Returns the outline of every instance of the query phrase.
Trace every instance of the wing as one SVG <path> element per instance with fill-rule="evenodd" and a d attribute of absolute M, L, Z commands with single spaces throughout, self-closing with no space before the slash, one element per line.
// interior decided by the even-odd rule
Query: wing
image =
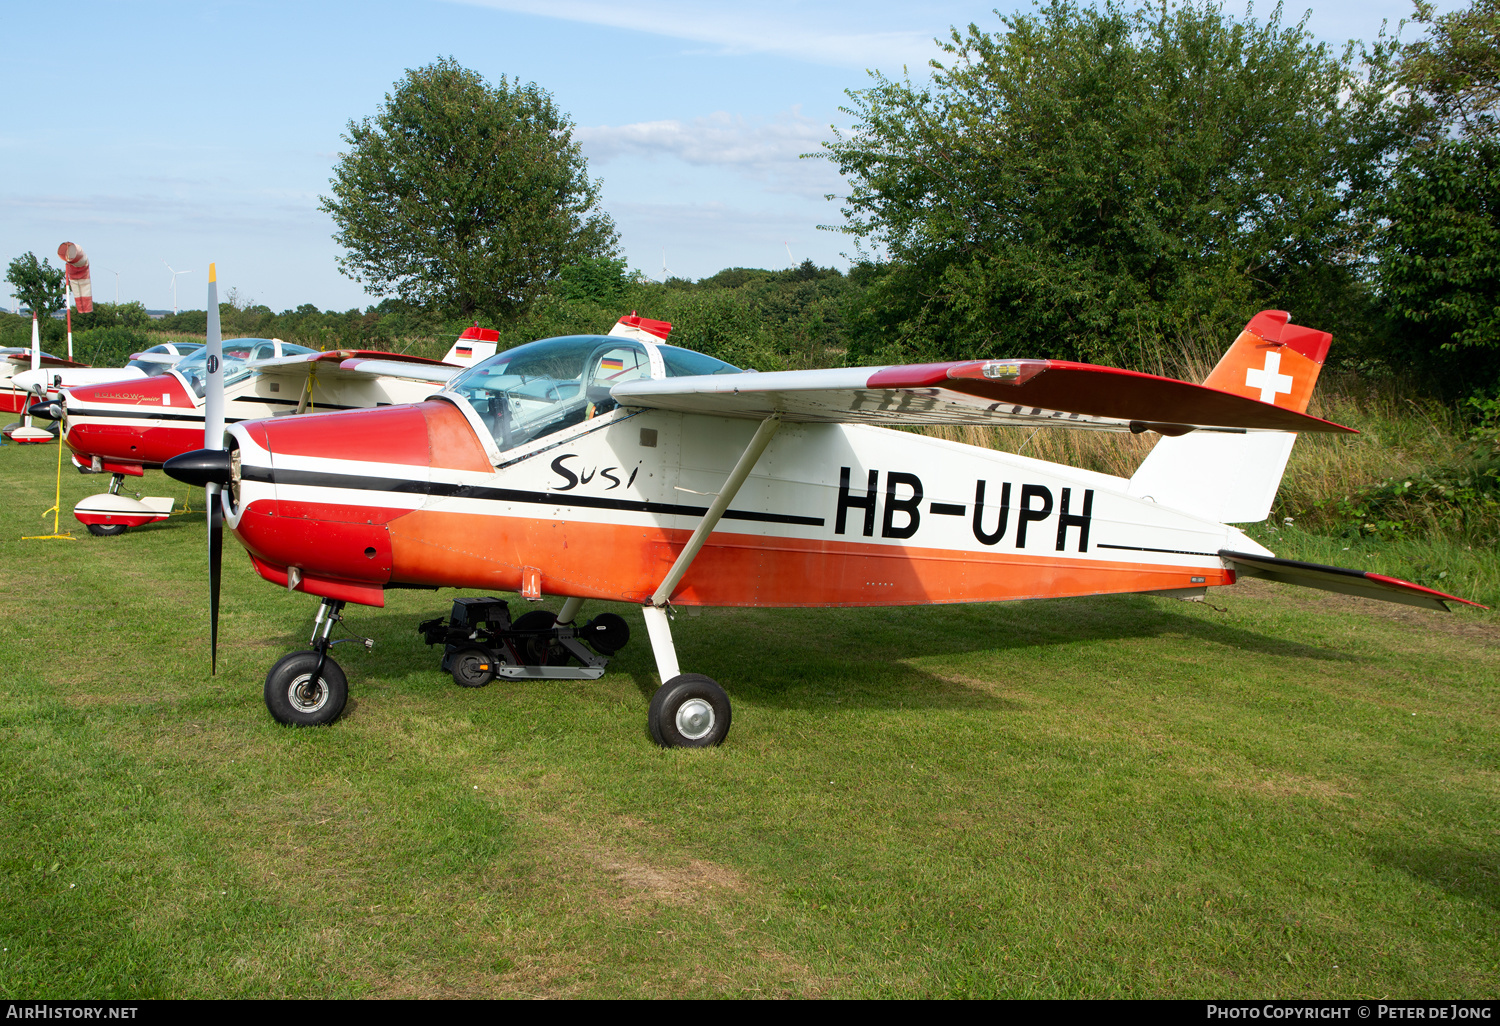
<path fill-rule="evenodd" d="M 1094 365 L 1050 360 L 991 360 L 917 365 L 704 376 L 632 381 L 613 387 L 612 396 L 623 405 L 757 419 L 779 412 L 791 422 L 848 422 L 878 424 L 1006 424 L 1181 435 L 1192 430 L 1356 433 L 1352 429 L 1238 394 L 1158 376 Z"/>
<path fill-rule="evenodd" d="M 43 353 L 39 359 L 39 366 L 44 367 L 73 368 L 85 368 L 89 365 Z M 29 351 L 24 353 L 9 355 L 6 360 L 29 369 L 31 360 Z"/>
<path fill-rule="evenodd" d="M 289 356 L 251 362 L 250 366 L 263 375 L 282 380 L 304 382 L 310 372 L 323 382 L 369 380 L 373 377 L 395 378 L 442 385 L 464 368 L 428 359 L 374 351 L 340 350 L 320 353 Z"/>
<path fill-rule="evenodd" d="M 1404 580 L 1373 573 L 1264 556 L 1221 550 L 1218 554 L 1238 576 L 1260 577 L 1284 583 L 1412 605 L 1425 608 L 1447 611 L 1446 602 L 1453 601 L 1480 608 L 1488 608 L 1472 601 L 1424 587 Z"/>

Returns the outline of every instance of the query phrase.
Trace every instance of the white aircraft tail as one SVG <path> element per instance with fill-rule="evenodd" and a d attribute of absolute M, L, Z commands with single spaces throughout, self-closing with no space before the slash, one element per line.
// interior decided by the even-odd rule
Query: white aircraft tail
<path fill-rule="evenodd" d="M 477 323 L 471 327 L 465 329 L 443 359 L 443 362 L 468 367 L 495 355 L 498 347 L 499 334 L 497 330 L 480 328 Z"/>
<path fill-rule="evenodd" d="M 1269 432 L 1228 433 L 1197 431 L 1182 436 L 1161 438 L 1130 480 L 1129 494 L 1222 523 L 1243 523 L 1263 520 L 1269 513 L 1297 435 L 1291 433 Z M 1333 336 L 1328 333 L 1291 324 L 1285 311 L 1263 311 L 1253 318 L 1202 384 L 1305 413 Z"/>

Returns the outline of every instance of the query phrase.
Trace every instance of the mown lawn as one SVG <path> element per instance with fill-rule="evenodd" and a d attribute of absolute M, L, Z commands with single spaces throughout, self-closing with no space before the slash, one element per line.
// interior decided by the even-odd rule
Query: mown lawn
<path fill-rule="evenodd" d="M 1250 581 L 1193 603 L 1141 597 L 867 611 L 708 611 L 676 622 L 682 667 L 720 679 L 736 703 L 729 742 L 718 751 L 658 751 L 646 737 L 645 710 L 657 679 L 639 615 L 621 606 L 636 636 L 601 681 L 457 688 L 414 633 L 417 620 L 446 613 L 454 593 L 394 593 L 386 610 L 350 609 L 349 628 L 377 645 L 335 649 L 351 680 L 352 708 L 333 728 L 291 731 L 272 723 L 260 699 L 265 670 L 282 653 L 305 644 L 316 602 L 263 583 L 229 543 L 218 676 L 208 676 L 204 527 L 196 515 L 110 539 L 90 538 L 66 511 L 104 479 L 64 473 L 63 519 L 78 541 L 19 541 L 50 530 L 55 449 L 7 445 L 0 453 L 0 992 L 10 997 L 509 996 L 1497 996 L 1500 965 L 1500 622 L 1494 613 L 1437 614 Z M 151 472 L 147 494 L 188 494 Z"/>

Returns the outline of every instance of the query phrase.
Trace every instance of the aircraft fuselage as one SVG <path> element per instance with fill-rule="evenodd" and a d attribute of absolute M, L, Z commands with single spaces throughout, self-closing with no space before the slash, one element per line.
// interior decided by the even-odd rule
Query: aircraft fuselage
<path fill-rule="evenodd" d="M 437 398 L 417 405 L 340 415 L 263 421 L 235 426 L 238 476 L 225 501 L 228 520 L 264 577 L 312 594 L 378 606 L 387 585 L 422 585 L 644 603 L 661 583 L 756 430 L 756 421 L 653 410 L 617 409 L 495 456 L 458 406 Z M 1129 496 L 1123 479 L 901 431 L 851 424 L 783 424 L 670 600 L 675 604 L 719 606 L 861 606 L 1005 600 L 1125 592 L 1181 592 L 1234 583 L 1218 551 L 1261 549 L 1238 530 Z"/>

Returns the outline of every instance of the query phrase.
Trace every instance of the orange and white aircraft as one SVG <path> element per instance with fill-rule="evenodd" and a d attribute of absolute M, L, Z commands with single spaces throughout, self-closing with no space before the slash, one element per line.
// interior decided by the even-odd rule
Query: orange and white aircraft
<path fill-rule="evenodd" d="M 497 677 L 596 677 L 629 633 L 612 613 L 573 625 L 584 600 L 641 605 L 661 680 L 648 715 L 653 738 L 666 747 L 719 744 L 730 727 L 730 702 L 717 682 L 679 668 L 668 617 L 673 606 L 878 606 L 1140 593 L 1192 597 L 1249 575 L 1439 609 L 1462 599 L 1381 575 L 1282 560 L 1229 524 L 1266 518 L 1297 432 L 1350 430 L 1304 413 L 1332 336 L 1290 324 L 1285 312 L 1266 311 L 1251 320 L 1203 385 L 1068 361 L 1015 359 L 751 374 L 707 356 L 661 343 L 663 324 L 636 318 L 637 337 L 571 336 L 528 343 L 473 366 L 423 402 L 388 408 L 238 423 L 228 429 L 227 446 L 181 456 L 165 469 L 186 482 L 225 486 L 216 511 L 236 534 L 262 578 L 322 599 L 310 649 L 290 654 L 270 669 L 264 694 L 273 716 L 285 723 L 322 724 L 338 718 L 348 693 L 345 675 L 328 656 L 329 634 L 347 602 L 381 606 L 388 588 L 452 588 L 566 598 L 560 615 L 531 613 L 513 623 L 501 599 L 460 599 L 450 619 L 421 625 L 429 644 L 445 642 L 445 666 L 460 684 L 479 686 Z M 1159 432 L 1163 437 L 1128 480 L 888 428 L 953 423 L 1044 425 L 1085 430 Z"/>

